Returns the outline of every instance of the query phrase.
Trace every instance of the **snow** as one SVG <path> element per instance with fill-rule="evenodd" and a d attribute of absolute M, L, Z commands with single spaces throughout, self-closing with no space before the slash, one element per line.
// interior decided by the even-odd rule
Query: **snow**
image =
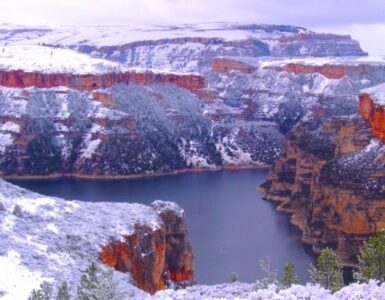
<path fill-rule="evenodd" d="M 20 125 L 9 121 L 5 123 L 0 125 L 0 130 L 2 131 L 6 131 L 10 132 L 19 133 L 20 131 Z"/>
<path fill-rule="evenodd" d="M 216 148 L 221 154 L 224 164 L 233 164 L 239 166 L 249 166 L 257 163 L 251 158 L 251 154 L 244 151 L 238 146 L 236 141 L 234 137 L 224 136 L 220 142 L 216 144 Z"/>
<path fill-rule="evenodd" d="M 81 158 L 86 159 L 88 159 L 92 157 L 92 156 L 95 152 L 101 142 L 101 140 L 99 139 L 91 140 L 92 138 L 92 134 L 87 134 L 87 135 L 84 141 L 84 147 L 81 151 Z"/>
<path fill-rule="evenodd" d="M 11 135 L 12 134 L 6 133 L 0 133 L 0 153 L 3 153 L 5 151 L 6 147 L 12 145 L 14 140 L 13 139 Z"/>
<path fill-rule="evenodd" d="M 234 283 L 222 284 L 212 286 L 198 285 L 174 291 L 170 290 L 161 291 L 157 293 L 152 297 L 148 297 L 148 299 L 168 300 L 194 300 L 198 299 L 223 300 L 227 299 L 248 300 L 361 300 L 368 299 L 385 300 L 385 283 L 379 284 L 373 280 L 368 283 L 362 284 L 352 284 L 333 294 L 329 291 L 317 285 L 294 285 L 287 289 L 280 289 L 275 285 L 271 285 L 265 289 L 255 290 L 255 284 L 249 284 L 238 282 Z"/>
<path fill-rule="evenodd" d="M 10 249 L 6 256 L 0 256 L 0 291 L 4 291 L 7 293 L 0 299 L 4 300 L 27 299 L 30 294 L 31 290 L 38 288 L 40 284 L 44 279 L 41 274 L 41 272 L 37 272 L 31 271 L 20 263 L 20 254 L 14 250 Z"/>
<path fill-rule="evenodd" d="M 199 153 L 198 149 L 199 145 L 197 142 L 193 141 L 188 141 L 188 142 L 184 139 L 182 137 L 182 145 L 178 146 L 180 154 L 184 159 L 185 160 L 187 165 L 189 166 L 196 167 L 211 168 L 216 167 L 213 165 L 208 163 L 206 158 L 201 155 L 199 155 Z"/>
<path fill-rule="evenodd" d="M 178 214 L 180 216 L 182 216 L 184 213 L 184 209 L 182 208 L 174 202 L 164 201 L 159 200 L 155 200 L 151 205 L 154 210 L 159 214 L 160 214 L 171 211 Z"/>
<path fill-rule="evenodd" d="M 385 106 L 385 83 L 378 85 L 373 87 L 361 90 L 361 93 L 365 93 L 369 95 L 372 100 L 376 103 L 380 105 Z"/>
<path fill-rule="evenodd" d="M 0 69 L 5 70 L 22 70 L 26 72 L 31 72 L 36 71 L 49 73 L 56 72 L 63 73 L 86 74 L 95 74 L 106 73 L 120 70 L 120 64 L 103 59 L 93 58 L 89 55 L 80 53 L 73 50 L 68 49 L 48 47 L 33 45 L 7 45 L 2 47 L 0 54 Z"/>

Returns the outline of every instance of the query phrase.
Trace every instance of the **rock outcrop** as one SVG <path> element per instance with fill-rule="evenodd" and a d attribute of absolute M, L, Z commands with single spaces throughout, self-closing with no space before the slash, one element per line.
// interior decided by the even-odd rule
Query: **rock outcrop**
<path fill-rule="evenodd" d="M 338 79 L 343 77 L 347 75 L 361 75 L 367 73 L 373 72 L 373 66 L 365 64 L 354 65 L 334 64 L 329 64 L 317 65 L 294 63 L 290 63 L 280 67 L 273 67 L 274 69 L 281 70 L 292 73 L 297 74 L 305 74 L 318 73 L 323 75 L 327 78 L 332 79 Z"/>
<path fill-rule="evenodd" d="M 232 71 L 237 71 L 242 72 L 248 74 L 253 73 L 256 69 L 256 68 L 248 64 L 238 61 L 232 59 L 222 58 L 217 58 L 212 61 L 212 68 L 215 72 L 222 73 L 228 73 Z"/>
<path fill-rule="evenodd" d="M 359 112 L 362 117 L 369 123 L 372 129 L 372 135 L 380 139 L 385 142 L 385 106 L 383 102 L 385 98 L 385 85 L 380 85 L 362 93 L 359 97 Z"/>
<path fill-rule="evenodd" d="M 147 85 L 152 84 L 168 83 L 177 85 L 193 92 L 204 88 L 206 85 L 204 77 L 197 75 L 168 74 L 166 73 L 154 73 L 150 71 L 141 72 L 127 72 L 117 73 L 113 72 L 104 74 L 80 74 L 58 73 L 30 72 L 25 72 L 21 70 L 9 70 L 11 71 L 2 70 L 0 73 L 0 86 L 15 88 L 26 88 L 30 87 L 43 88 L 50 88 L 62 86 L 82 91 L 88 91 L 106 88 L 118 83 Z"/>
<path fill-rule="evenodd" d="M 268 181 L 260 186 L 265 198 L 277 202 L 279 210 L 289 213 L 293 224 L 297 225 L 302 230 L 302 240 L 306 243 L 311 244 L 316 252 L 327 246 L 334 248 L 340 255 L 345 265 L 354 265 L 359 248 L 369 235 L 375 232 L 385 228 L 385 166 L 384 145 L 379 141 L 372 138 L 370 127 L 358 116 L 339 117 L 327 118 L 318 116 L 309 117 L 294 128 L 287 136 L 283 152 L 275 162 L 270 172 Z"/>
<path fill-rule="evenodd" d="M 189 240 L 185 216 L 182 209 L 172 203 L 159 201 L 155 201 L 152 206 L 163 222 L 161 228 L 153 230 L 147 226 L 136 225 L 134 234 L 124 237 L 124 242 L 118 241 L 112 242 L 105 246 L 100 254 L 100 258 L 103 263 L 110 266 L 119 271 L 132 273 L 134 280 L 138 287 L 152 294 L 170 284 L 170 280 L 178 284 L 186 285 L 194 282 L 194 267 L 193 256 Z"/>

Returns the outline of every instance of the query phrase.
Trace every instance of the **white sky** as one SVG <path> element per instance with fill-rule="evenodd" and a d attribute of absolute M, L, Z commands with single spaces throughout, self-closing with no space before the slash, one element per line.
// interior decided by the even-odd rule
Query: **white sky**
<path fill-rule="evenodd" d="M 64 0 L 0 0 L 0 23 L 40 24 L 84 25 L 107 24 L 167 24 L 190 23 L 218 21 L 245 22 L 299 25 L 314 30 L 350 34 L 361 42 L 363 49 L 373 55 L 385 55 L 385 0 Z"/>

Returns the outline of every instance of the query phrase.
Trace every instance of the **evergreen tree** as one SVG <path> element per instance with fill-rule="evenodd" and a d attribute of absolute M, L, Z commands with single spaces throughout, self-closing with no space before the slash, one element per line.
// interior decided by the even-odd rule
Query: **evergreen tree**
<path fill-rule="evenodd" d="M 68 282 L 63 282 L 59 287 L 57 291 L 56 300 L 69 300 L 71 299 L 69 289 L 67 283 Z"/>
<path fill-rule="evenodd" d="M 377 233 L 373 236 L 369 238 L 367 242 L 363 245 L 358 256 L 358 260 L 359 264 L 358 271 L 356 275 L 359 281 L 367 281 L 370 279 L 375 279 L 381 282 L 385 282 L 385 230 Z"/>
<path fill-rule="evenodd" d="M 340 259 L 336 253 L 330 248 L 324 248 L 321 252 L 317 259 L 316 268 L 312 265 L 309 271 L 312 282 L 320 284 L 321 286 L 334 292 L 342 288 L 343 284 L 343 280 L 342 267 Z"/>
<path fill-rule="evenodd" d="M 77 291 L 77 295 L 79 300 L 120 300 L 125 298 L 124 293 L 119 289 L 118 284 L 114 281 L 113 276 L 113 270 L 104 271 L 99 269 L 95 263 L 91 263 L 91 264 L 85 271 L 81 277 L 79 285 Z"/>
<path fill-rule="evenodd" d="M 82 276 L 81 276 L 79 285 L 77 289 L 77 295 L 79 300 L 93 300 L 97 299 L 96 296 L 96 292 L 98 289 L 100 284 L 99 281 L 97 274 L 98 271 L 97 266 L 94 262 L 92 262 L 89 267 L 85 270 Z"/>
<path fill-rule="evenodd" d="M 287 288 L 294 284 L 298 284 L 299 281 L 298 278 L 295 273 L 295 267 L 293 263 L 291 262 L 289 262 L 285 264 L 283 272 L 283 275 L 280 281 L 282 287 Z"/>
<path fill-rule="evenodd" d="M 31 294 L 28 299 L 29 300 L 51 300 L 52 294 L 52 285 L 47 282 L 43 282 L 38 290 L 33 290 Z"/>

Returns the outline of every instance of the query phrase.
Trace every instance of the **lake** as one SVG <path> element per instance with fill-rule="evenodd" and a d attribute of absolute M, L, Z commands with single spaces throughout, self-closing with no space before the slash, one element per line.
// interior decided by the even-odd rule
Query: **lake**
<path fill-rule="evenodd" d="M 11 181 L 18 185 L 43 194 L 60 197 L 69 200 L 93 201 L 134 202 L 149 204 L 154 200 L 158 199 L 176 202 L 184 208 L 186 213 L 196 266 L 196 277 L 199 284 L 212 284 L 230 281 L 231 272 L 238 272 L 239 280 L 247 282 L 253 282 L 262 276 L 257 261 L 270 255 L 273 267 L 281 269 L 286 261 L 292 261 L 302 282 L 307 281 L 309 264 L 314 261 L 314 257 L 306 247 L 301 243 L 299 231 L 290 224 L 288 215 L 276 212 L 273 204 L 261 199 L 261 195 L 257 190 L 258 185 L 267 180 L 267 170 L 241 170 L 199 173 L 192 173 L 170 176 L 123 180 L 93 180 L 71 179 L 28 181 Z"/>

